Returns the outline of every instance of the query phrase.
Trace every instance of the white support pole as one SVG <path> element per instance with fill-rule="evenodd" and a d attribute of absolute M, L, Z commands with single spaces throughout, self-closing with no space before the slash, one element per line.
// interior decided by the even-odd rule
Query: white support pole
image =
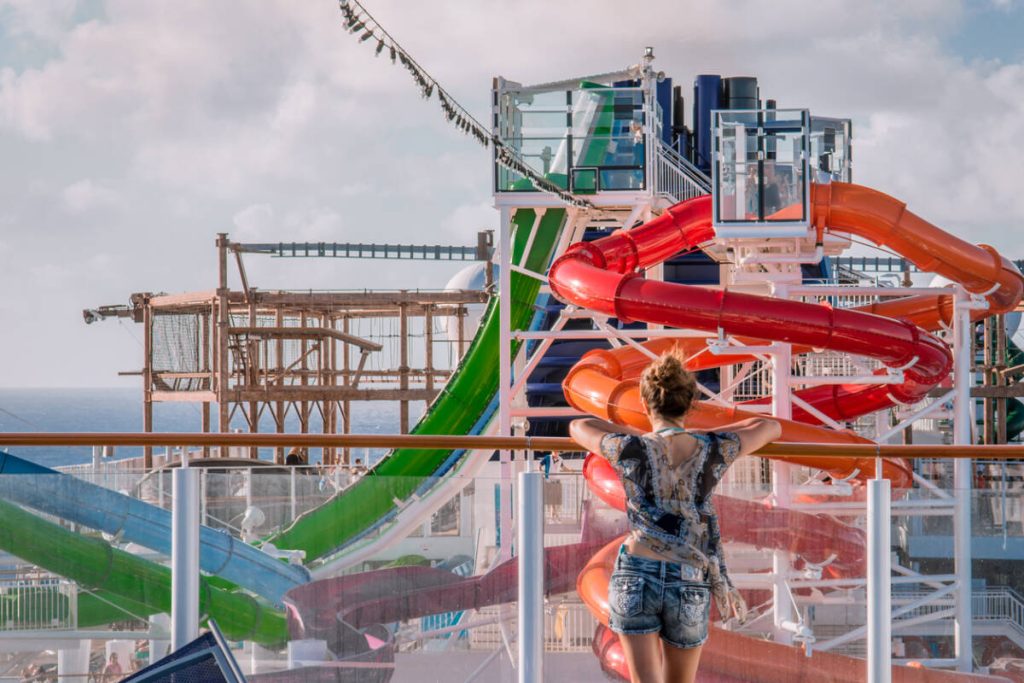
<path fill-rule="evenodd" d="M 290 505 L 289 509 L 290 513 L 290 520 L 293 521 L 297 518 L 297 466 L 290 468 L 289 491 L 289 497 Z"/>
<path fill-rule="evenodd" d="M 511 210 L 503 206 L 500 210 L 499 248 L 499 421 L 498 436 L 511 436 L 511 317 L 511 263 L 512 259 Z M 500 453 L 499 513 L 499 530 L 500 542 L 498 561 L 503 561 L 511 558 L 512 506 L 511 488 L 512 482 L 511 451 L 503 449 Z"/>
<path fill-rule="evenodd" d="M 148 664 L 151 665 L 163 658 L 169 653 L 169 647 L 170 643 L 167 639 L 149 639 L 149 651 Z M 151 615 L 149 620 L 150 622 L 151 632 L 154 631 L 166 633 L 170 633 L 171 620 L 169 615 L 165 613 Z"/>
<path fill-rule="evenodd" d="M 879 457 L 876 461 L 876 476 L 868 482 L 867 517 L 868 546 L 867 587 L 867 643 L 868 683 L 888 683 L 891 678 L 891 644 L 892 630 L 891 587 L 891 523 L 890 508 L 891 500 L 890 481 L 882 477 L 882 461 Z"/>
<path fill-rule="evenodd" d="M 181 467 L 173 471 L 172 526 L 172 583 L 171 642 L 172 650 L 177 650 L 199 636 L 199 534 L 200 530 L 199 515 L 199 470 L 187 466 L 187 459 L 183 459 Z"/>
<path fill-rule="evenodd" d="M 792 643 L 793 632 L 785 626 L 794 623 L 796 619 L 793 603 L 786 581 L 791 571 L 789 552 L 783 549 L 773 551 L 772 567 L 774 579 L 773 586 L 773 614 L 774 636 L 776 641 L 787 644 Z M 772 354 L 772 414 L 777 418 L 789 419 L 792 414 L 792 405 L 790 389 L 791 347 L 787 344 L 776 344 Z M 790 503 L 790 466 L 775 459 L 772 463 L 772 492 L 776 507 L 788 507 Z"/>
<path fill-rule="evenodd" d="M 957 669 L 962 672 L 972 672 L 973 619 L 971 602 L 972 594 L 971 537 L 971 505 L 972 461 L 968 459 L 955 459 L 954 464 L 954 496 L 953 537 L 954 570 L 959 588 L 955 601 L 954 644 Z M 954 444 L 967 446 L 971 444 L 971 424 L 973 420 L 973 406 L 970 395 L 972 360 L 972 327 L 968 294 L 958 286 L 953 324 L 954 350 Z"/>
<path fill-rule="evenodd" d="M 64 647 L 57 650 L 57 675 L 62 683 L 86 683 L 90 678 L 90 665 L 91 639 L 78 640 L 76 647 Z"/>
<path fill-rule="evenodd" d="M 519 472 L 518 529 L 517 539 L 518 559 L 518 610 L 519 636 L 517 645 L 518 653 L 518 683 L 539 683 L 543 680 L 544 598 L 544 549 L 543 544 L 544 528 L 543 473 L 538 471 Z"/>

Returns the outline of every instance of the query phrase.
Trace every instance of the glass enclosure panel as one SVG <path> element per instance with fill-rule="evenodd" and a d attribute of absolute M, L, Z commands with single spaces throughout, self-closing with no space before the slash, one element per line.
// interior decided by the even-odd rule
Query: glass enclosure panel
<path fill-rule="evenodd" d="M 811 165 L 813 172 L 812 181 L 819 183 L 827 183 L 833 181 L 852 182 L 851 158 L 852 148 L 852 122 L 848 119 L 835 119 L 819 117 L 811 117 L 810 151 Z"/>
<path fill-rule="evenodd" d="M 715 111 L 715 138 L 716 162 L 713 166 L 713 190 L 715 198 L 715 220 L 717 224 L 736 223 L 765 224 L 775 223 L 806 224 L 809 219 L 807 200 L 807 115 L 805 111 L 771 110 L 737 111 Z"/>
<path fill-rule="evenodd" d="M 550 179 L 558 186 L 585 193 L 621 190 L 637 190 L 646 188 L 646 149 L 650 133 L 646 120 L 644 92 L 638 88 L 613 88 L 604 86 L 546 92 L 504 92 L 499 95 L 498 128 L 506 144 L 518 152 L 533 171 Z M 498 166 L 496 191 L 533 191 L 533 184 L 520 174 Z"/>

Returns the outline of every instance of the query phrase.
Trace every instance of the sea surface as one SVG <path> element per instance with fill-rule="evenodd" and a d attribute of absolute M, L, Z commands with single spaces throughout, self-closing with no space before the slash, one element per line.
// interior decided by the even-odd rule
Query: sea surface
<path fill-rule="evenodd" d="M 4 448 L 3 432 L 142 432 L 142 396 L 140 390 L 119 388 L 85 389 L 0 389 L 0 448 Z M 352 433 L 399 433 L 399 404 L 395 402 L 366 402 L 352 405 Z M 154 431 L 175 432 L 201 432 L 200 404 L 176 403 L 154 403 Z M 90 462 L 93 454 L 90 447 L 19 447 L 5 449 L 19 456 L 49 467 Z M 124 447 L 115 449 L 115 459 L 141 455 L 143 449 Z M 298 416 L 291 410 L 286 419 L 285 432 L 299 433 Z M 268 413 L 260 421 L 260 432 L 273 433 L 276 429 Z M 231 427 L 248 431 L 248 425 L 239 413 L 232 421 Z M 317 414 L 311 418 L 310 430 L 315 433 L 322 432 L 322 423 Z M 366 453 L 368 462 L 374 462 L 385 451 L 375 450 Z M 409 409 L 414 423 L 418 404 L 414 403 Z M 261 457 L 272 458 L 271 449 L 261 449 Z M 312 452 L 310 460 L 318 461 L 318 453 Z M 216 405 L 211 410 L 215 417 Z"/>

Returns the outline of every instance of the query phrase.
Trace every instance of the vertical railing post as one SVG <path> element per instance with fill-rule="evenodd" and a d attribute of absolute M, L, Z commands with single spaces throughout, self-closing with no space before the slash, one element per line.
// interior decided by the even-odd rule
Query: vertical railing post
<path fill-rule="evenodd" d="M 499 248 L 499 384 L 499 424 L 498 435 L 504 437 L 511 436 L 511 304 L 511 270 L 512 258 L 511 211 L 503 206 L 500 210 Z M 510 537 L 512 525 L 511 504 L 511 488 L 512 480 L 511 451 L 503 449 L 500 453 L 500 477 L 498 503 L 500 508 L 498 521 L 500 541 L 499 560 L 510 560 L 512 542 Z"/>
<path fill-rule="evenodd" d="M 954 569 L 958 586 L 955 600 L 954 643 L 957 671 L 972 672 L 973 647 L 972 638 L 973 623 L 971 599 L 972 585 L 971 550 L 971 478 L 972 460 L 958 457 L 954 462 L 954 483 L 953 547 Z M 972 342 L 973 327 L 970 315 L 971 308 L 969 296 L 962 287 L 957 287 L 953 317 L 954 365 L 954 426 L 953 441 L 955 445 L 969 446 L 971 442 L 971 423 L 974 418 L 974 406 L 970 395 L 973 347 Z"/>
<path fill-rule="evenodd" d="M 791 564 L 788 549 L 777 549 L 772 552 L 773 592 L 773 615 L 774 637 L 777 642 L 791 643 L 793 639 L 792 627 L 797 620 L 788 586 L 788 576 L 791 570 Z M 791 347 L 787 344 L 777 343 L 772 354 L 772 413 L 776 418 L 788 419 L 792 416 L 791 381 L 791 370 L 792 358 Z M 776 506 L 782 508 L 790 506 L 790 465 L 777 460 L 772 460 L 772 494 Z M 781 298 L 787 298 L 788 294 L 783 284 L 777 284 L 775 295 Z"/>
<path fill-rule="evenodd" d="M 294 521 L 297 516 L 297 466 L 293 466 L 290 470 L 289 490 L 290 510 L 290 521 Z"/>
<path fill-rule="evenodd" d="M 544 604 L 544 550 L 543 543 L 544 529 L 543 472 L 530 470 L 518 474 L 518 528 L 517 541 L 518 563 L 518 621 L 519 625 L 518 652 L 518 683 L 539 683 L 543 682 Z M 528 464 L 534 455 L 528 452 L 527 459 Z"/>
<path fill-rule="evenodd" d="M 876 458 L 876 476 L 868 482 L 867 523 L 868 530 L 867 603 L 867 637 L 868 683 L 888 683 L 891 678 L 891 582 L 890 526 L 891 498 L 890 482 L 882 476 L 882 458 Z"/>
<path fill-rule="evenodd" d="M 198 637 L 199 607 L 199 484 L 198 469 L 188 467 L 187 456 L 182 459 L 181 467 L 174 470 L 172 484 L 172 614 L 171 641 L 172 650 L 177 650 Z"/>

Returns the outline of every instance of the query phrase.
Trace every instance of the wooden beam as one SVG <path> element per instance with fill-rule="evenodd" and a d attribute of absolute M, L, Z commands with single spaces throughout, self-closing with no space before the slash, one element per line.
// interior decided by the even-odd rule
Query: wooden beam
<path fill-rule="evenodd" d="M 152 401 L 157 402 L 215 402 L 217 398 L 216 392 L 210 391 L 154 391 L 152 394 Z"/>
<path fill-rule="evenodd" d="M 155 308 L 183 306 L 206 306 L 219 295 L 216 290 L 208 290 L 204 291 L 192 292 L 170 295 L 165 294 L 152 297 L 149 304 Z"/>
<path fill-rule="evenodd" d="M 396 307 L 403 305 L 487 303 L 487 293 L 471 290 L 432 292 L 407 291 L 403 292 L 377 292 L 373 291 L 355 292 L 313 292 L 309 293 L 289 292 L 271 292 L 260 290 L 252 293 L 257 304 L 268 305 L 320 306 L 326 308 L 365 308 Z M 243 297 L 239 292 L 238 299 L 242 303 Z"/>
<path fill-rule="evenodd" d="M 415 388 L 405 390 L 389 388 L 373 389 L 339 386 L 293 386 L 279 389 L 275 387 L 260 388 L 240 387 L 233 389 L 228 400 L 232 402 L 289 400 L 302 402 L 331 400 L 336 401 L 371 401 L 375 400 L 406 401 L 432 401 L 440 391 Z M 202 392 L 170 392 L 180 394 L 184 393 L 197 394 Z"/>
<path fill-rule="evenodd" d="M 271 338 L 294 339 L 315 339 L 332 338 L 371 351 L 382 351 L 383 345 L 358 337 L 322 327 L 263 327 L 251 325 L 244 327 L 231 327 L 228 331 L 232 334 L 243 334 Z"/>
<path fill-rule="evenodd" d="M 1005 398 L 1024 397 L 1024 384 L 1015 384 L 1008 386 L 982 386 L 972 387 L 970 393 L 971 397 L 986 398 Z"/>

